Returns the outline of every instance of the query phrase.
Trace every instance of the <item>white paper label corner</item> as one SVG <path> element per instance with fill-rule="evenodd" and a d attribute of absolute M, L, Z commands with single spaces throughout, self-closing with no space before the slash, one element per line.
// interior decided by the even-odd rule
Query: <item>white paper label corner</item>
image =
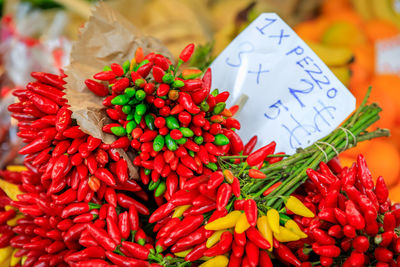
<path fill-rule="evenodd" d="M 228 46 L 214 61 L 211 66 L 213 75 L 212 88 L 217 88 L 222 91 L 229 91 L 231 96 L 227 104 L 234 105 L 244 93 L 249 97 L 237 118 L 243 125 L 239 133 L 245 142 L 253 136 L 257 134 L 261 146 L 275 140 L 277 144 L 277 150 L 289 153 L 294 153 L 298 147 L 306 147 L 334 130 L 355 109 L 355 99 L 347 89 L 333 74 L 329 69 L 317 56 L 276 13 L 263 13 L 232 41 Z"/>

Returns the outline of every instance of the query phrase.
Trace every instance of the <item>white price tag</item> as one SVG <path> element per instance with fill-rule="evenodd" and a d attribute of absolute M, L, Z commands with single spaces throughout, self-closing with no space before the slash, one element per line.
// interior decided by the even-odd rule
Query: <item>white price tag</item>
<path fill-rule="evenodd" d="M 212 64 L 212 88 L 217 88 L 221 91 L 229 91 L 231 96 L 227 104 L 232 105 L 239 102 L 246 95 L 248 99 L 237 116 L 242 125 L 242 129 L 238 132 L 246 143 L 253 135 L 257 135 L 259 140 L 259 146 L 267 144 L 273 140 L 277 141 L 277 151 L 281 151 L 291 154 L 299 147 L 306 147 L 334 130 L 355 108 L 355 98 L 308 46 L 296 34 L 276 13 L 263 13 L 241 33 L 229 45 L 215 60 Z"/>
<path fill-rule="evenodd" d="M 400 76 L 400 34 L 398 36 L 380 41 L 376 43 L 376 71 L 381 74 L 396 74 Z"/>

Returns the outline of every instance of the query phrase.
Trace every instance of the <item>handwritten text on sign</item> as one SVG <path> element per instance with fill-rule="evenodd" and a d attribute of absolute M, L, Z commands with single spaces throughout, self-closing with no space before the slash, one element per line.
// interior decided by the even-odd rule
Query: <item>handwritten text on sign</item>
<path fill-rule="evenodd" d="M 259 145 L 263 145 L 273 140 L 277 141 L 277 150 L 289 153 L 294 153 L 296 148 L 305 147 L 325 136 L 339 125 L 355 109 L 355 99 L 351 94 L 332 73 L 328 68 L 279 16 L 274 13 L 264 13 L 248 26 L 216 59 L 211 65 L 213 78 L 212 88 L 217 88 L 221 91 L 227 90 L 232 94 L 227 105 L 232 105 L 239 102 L 246 95 L 248 99 L 237 117 L 242 124 L 242 128 L 239 133 L 245 142 L 255 135 L 259 137 Z"/>

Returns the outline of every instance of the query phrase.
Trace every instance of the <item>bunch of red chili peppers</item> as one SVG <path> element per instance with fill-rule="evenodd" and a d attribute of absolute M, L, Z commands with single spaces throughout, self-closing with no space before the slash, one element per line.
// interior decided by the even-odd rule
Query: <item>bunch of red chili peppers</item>
<path fill-rule="evenodd" d="M 164 196 L 167 200 L 177 190 L 178 184 L 197 175 L 210 174 L 218 169 L 216 157 L 225 155 L 229 153 L 236 154 L 243 150 L 243 143 L 238 135 L 231 129 L 240 129 L 240 123 L 232 117 L 237 107 L 227 109 L 225 102 L 229 96 L 228 92 L 219 92 L 215 89 L 210 95 L 211 83 L 211 69 L 207 70 L 201 79 L 202 72 L 197 69 L 186 69 L 179 71 L 180 65 L 188 61 L 194 50 L 194 44 L 189 44 L 180 54 L 178 63 L 175 67 L 167 58 L 160 54 L 150 53 L 144 56 L 142 48 L 137 49 L 134 59 L 121 65 L 114 63 L 103 71 L 96 74 L 92 77 L 104 83 L 89 79 L 85 81 L 87 87 L 98 96 L 106 97 L 102 103 L 107 107 L 106 113 L 114 122 L 104 126 L 103 131 L 119 137 L 111 146 L 126 149 L 131 148 L 140 155 L 134 159 L 134 164 L 140 167 L 140 177 L 143 184 L 148 185 L 149 190 L 154 190 L 155 197 Z"/>
<path fill-rule="evenodd" d="M 201 79 L 202 71 L 195 69 L 178 70 L 192 55 L 194 47 L 191 43 L 182 52 L 175 66 L 163 55 L 152 53 L 144 55 L 142 49 L 137 50 L 134 59 L 121 65 L 114 63 L 93 77 L 98 81 L 88 79 L 84 82 L 92 92 L 104 98 L 107 115 L 115 122 L 103 126 L 103 131 L 119 137 L 113 144 L 107 144 L 81 131 L 73 118 L 64 95 L 64 76 L 41 73 L 31 73 L 37 81 L 28 84 L 26 88 L 13 91 L 19 102 L 9 106 L 9 110 L 18 121 L 19 135 L 27 145 L 19 152 L 25 156 L 26 170 L 19 173 L 4 171 L 0 173 L 9 186 L 2 187 L 7 196 L 0 196 L 0 247 L 11 245 L 13 249 L 12 266 L 146 266 L 191 266 L 203 261 L 202 266 L 272 266 L 271 255 L 281 262 L 298 266 L 345 264 L 349 266 L 362 266 L 375 260 L 359 256 L 362 252 L 371 252 L 382 266 L 394 266 L 395 262 L 388 257 L 399 253 L 400 243 L 396 228 L 400 220 L 400 211 L 388 201 L 386 188 L 380 177 L 375 189 L 362 157 L 351 169 L 342 169 L 331 161 L 335 176 L 325 163 L 320 163 L 319 172 L 308 169 L 308 181 L 294 194 L 295 186 L 289 187 L 284 178 L 293 174 L 293 168 L 304 167 L 304 159 L 300 157 L 287 168 L 279 168 L 287 155 L 275 152 L 275 141 L 253 152 L 258 139 L 254 136 L 245 146 L 234 130 L 240 128 L 239 122 L 232 117 L 239 107 L 225 108 L 229 92 L 211 91 L 211 71 L 207 70 Z M 132 149 L 139 155 L 132 161 L 139 169 L 141 182 L 129 178 L 128 163 L 119 155 L 122 151 Z M 380 109 L 373 106 L 374 112 L 365 112 L 369 122 L 375 121 Z M 368 125 L 357 125 L 353 127 L 359 131 Z M 350 245 L 344 250 L 342 242 Z M 333 135 L 336 139 L 340 132 Z"/>
<path fill-rule="evenodd" d="M 311 210 L 318 215 L 314 218 L 305 218 L 295 215 L 294 219 L 308 236 L 308 238 L 293 242 L 287 244 L 292 249 L 292 261 L 286 261 L 289 263 L 296 262 L 295 266 L 316 266 L 400 266 L 400 260 L 400 208 L 399 204 L 392 204 L 388 198 L 388 191 L 383 178 L 379 177 L 374 185 L 371 174 L 367 167 L 364 157 L 359 155 L 357 161 L 349 168 L 342 168 L 334 162 L 330 164 L 332 171 L 322 164 L 317 172 L 309 168 L 307 172 L 309 179 L 296 196 L 304 202 Z"/>
<path fill-rule="evenodd" d="M 111 262 L 120 266 L 147 266 L 146 260 L 154 257 L 154 250 L 150 244 L 151 238 L 147 236 L 141 227 L 140 216 L 149 214 L 149 208 L 142 203 L 149 200 L 147 195 L 137 183 L 129 178 L 127 163 L 119 154 L 116 146 L 104 144 L 99 140 L 82 132 L 71 117 L 71 113 L 63 96 L 63 77 L 44 73 L 31 73 L 38 81 L 27 84 L 26 89 L 15 90 L 14 94 L 20 101 L 9 106 L 13 118 L 18 119 L 19 135 L 26 144 L 19 152 L 25 156 L 24 165 L 29 169 L 18 175 L 3 172 L 3 177 L 20 187 L 21 192 L 9 204 L 23 214 L 14 227 L 4 227 L 2 237 L 8 241 L 11 246 L 18 249 L 17 256 L 22 257 L 21 266 L 94 266 L 107 266 L 106 258 Z M 3 224 L 15 214 L 14 210 L 3 211 L 1 215 Z"/>

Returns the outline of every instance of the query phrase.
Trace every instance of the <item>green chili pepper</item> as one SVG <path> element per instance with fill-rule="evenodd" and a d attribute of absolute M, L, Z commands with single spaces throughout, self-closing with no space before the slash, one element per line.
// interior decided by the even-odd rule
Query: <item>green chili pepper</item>
<path fill-rule="evenodd" d="M 136 99 L 140 101 L 145 99 L 146 95 L 146 93 L 142 90 L 138 90 L 137 92 L 136 90 L 135 97 Z"/>
<path fill-rule="evenodd" d="M 128 72 L 130 67 L 130 62 L 131 61 L 127 60 L 123 63 L 122 67 L 124 71 L 124 74 Z"/>
<path fill-rule="evenodd" d="M 181 145 L 185 144 L 187 140 L 187 139 L 183 137 L 180 139 L 176 140 L 177 143 Z"/>
<path fill-rule="evenodd" d="M 128 103 L 130 105 L 134 105 L 140 102 L 140 101 L 135 98 L 131 99 Z"/>
<path fill-rule="evenodd" d="M 111 71 L 112 70 L 110 66 L 104 66 L 103 71 Z"/>
<path fill-rule="evenodd" d="M 167 73 L 162 77 L 162 81 L 165 83 L 169 84 L 173 82 L 174 81 L 174 77 L 171 73 Z"/>
<path fill-rule="evenodd" d="M 203 141 L 204 141 L 202 136 L 197 136 L 194 138 L 194 142 L 199 145 L 203 143 Z"/>
<path fill-rule="evenodd" d="M 205 112 L 208 112 L 209 110 L 209 104 L 205 101 L 203 101 L 200 105 L 200 109 Z"/>
<path fill-rule="evenodd" d="M 155 121 L 154 117 L 150 114 L 146 114 L 145 118 L 145 122 L 147 126 L 150 130 L 155 130 L 155 128 L 154 121 Z"/>
<path fill-rule="evenodd" d="M 161 151 L 164 146 L 165 142 L 164 137 L 161 135 L 156 135 L 158 136 L 154 139 L 153 143 L 153 147 L 154 151 L 159 152 L 157 151 Z"/>
<path fill-rule="evenodd" d="M 192 150 L 188 150 L 189 155 L 192 157 L 196 156 L 195 155 L 195 154 Z"/>
<path fill-rule="evenodd" d="M 226 103 L 225 102 L 221 102 L 217 104 L 216 104 L 213 111 L 213 114 L 216 115 L 220 114 L 225 108 L 226 107 Z"/>
<path fill-rule="evenodd" d="M 160 183 L 161 179 L 158 179 L 157 182 L 153 182 L 152 179 L 149 184 L 148 189 L 152 191 L 153 190 L 157 188 Z"/>
<path fill-rule="evenodd" d="M 126 120 L 129 121 L 133 120 L 134 119 L 134 115 L 135 114 L 132 113 L 128 114 Z"/>
<path fill-rule="evenodd" d="M 177 145 L 176 141 L 171 138 L 170 134 L 169 134 L 165 136 L 165 141 L 166 145 L 169 150 L 173 151 L 177 150 Z"/>
<path fill-rule="evenodd" d="M 135 96 L 136 90 L 134 88 L 130 87 L 128 88 L 126 88 L 124 92 L 124 93 L 130 97 L 131 97 Z"/>
<path fill-rule="evenodd" d="M 125 105 L 130 101 L 130 97 L 128 95 L 122 94 L 120 95 L 119 95 L 115 97 L 111 100 L 111 103 L 114 105 Z"/>
<path fill-rule="evenodd" d="M 160 182 L 155 192 L 155 197 L 158 197 L 162 195 L 166 190 L 166 182 L 163 180 L 164 181 Z"/>
<path fill-rule="evenodd" d="M 122 112 L 126 114 L 129 114 L 131 111 L 131 106 L 129 105 L 124 105 L 122 108 Z"/>
<path fill-rule="evenodd" d="M 131 120 L 131 121 L 128 122 L 126 126 L 126 131 L 129 135 L 133 130 L 134 129 L 135 129 L 137 125 L 136 122 Z"/>
<path fill-rule="evenodd" d="M 229 144 L 229 140 L 225 135 L 221 134 L 217 134 L 216 136 L 215 134 L 215 139 L 213 143 L 216 145 L 221 146 Z"/>
<path fill-rule="evenodd" d="M 139 124 L 142 118 L 142 115 L 140 115 L 135 112 L 134 117 L 134 121 L 138 124 Z"/>
<path fill-rule="evenodd" d="M 144 65 L 150 62 L 149 61 L 149 60 L 146 59 L 141 62 L 140 63 L 137 67 L 139 68 Z"/>
<path fill-rule="evenodd" d="M 172 116 L 168 116 L 166 119 L 166 126 L 170 129 L 178 129 L 180 126 L 178 120 L 174 117 Z"/>
<path fill-rule="evenodd" d="M 144 169 L 145 176 L 146 175 L 150 175 L 151 171 L 150 169 Z"/>
<path fill-rule="evenodd" d="M 138 79 L 136 79 L 135 82 L 135 86 L 140 87 L 145 83 L 145 80 L 140 78 Z"/>
<path fill-rule="evenodd" d="M 146 105 L 142 103 L 142 104 L 137 105 L 136 108 L 135 113 L 137 113 L 137 114 L 142 116 L 146 113 L 147 109 L 147 106 Z"/>
<path fill-rule="evenodd" d="M 183 137 L 191 137 L 195 134 L 194 133 L 190 128 L 182 127 L 179 129 L 182 133 Z"/>
<path fill-rule="evenodd" d="M 126 131 L 125 128 L 124 128 L 121 126 L 117 126 L 115 127 L 111 127 L 111 131 L 114 135 L 119 136 L 124 136 L 126 135 Z"/>
<path fill-rule="evenodd" d="M 206 167 L 214 171 L 217 171 L 218 169 L 217 165 L 215 164 L 217 163 L 210 162 L 210 163 L 206 165 Z"/>
<path fill-rule="evenodd" d="M 211 94 L 211 95 L 215 97 L 219 94 L 219 90 L 217 88 L 213 90 Z"/>
<path fill-rule="evenodd" d="M 175 80 L 174 82 L 173 80 L 172 86 L 176 88 L 180 88 L 184 86 L 184 82 L 180 80 Z"/>

